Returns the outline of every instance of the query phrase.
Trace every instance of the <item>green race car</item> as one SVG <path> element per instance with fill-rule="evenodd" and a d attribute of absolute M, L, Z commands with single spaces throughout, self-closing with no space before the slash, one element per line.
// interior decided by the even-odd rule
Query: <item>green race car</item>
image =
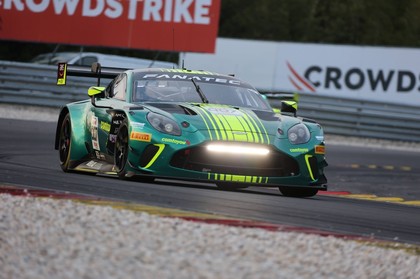
<path fill-rule="evenodd" d="M 117 175 L 123 179 L 135 178 L 140 181 L 152 182 L 154 178 L 166 178 L 213 182 L 220 188 L 230 190 L 251 186 L 278 187 L 284 196 L 307 197 L 315 195 L 318 191 L 327 189 L 327 181 L 323 170 L 326 166 L 323 128 L 314 121 L 296 117 L 296 102 L 283 101 L 281 111 L 272 109 L 265 97 L 249 84 L 234 77 L 203 71 L 194 71 L 183 69 L 146 69 L 128 70 L 102 67 L 96 63 L 91 68 L 72 66 L 59 63 L 58 84 L 65 84 L 68 75 L 98 78 L 97 86 L 90 87 L 88 91 L 90 99 L 68 104 L 61 109 L 56 132 L 55 149 L 59 150 L 61 168 L 65 171 L 81 171 Z M 99 87 L 100 78 L 114 78 L 106 87 Z"/>

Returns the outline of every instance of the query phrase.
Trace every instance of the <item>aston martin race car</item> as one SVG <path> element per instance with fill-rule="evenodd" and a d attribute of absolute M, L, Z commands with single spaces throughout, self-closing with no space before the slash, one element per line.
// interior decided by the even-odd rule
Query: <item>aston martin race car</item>
<path fill-rule="evenodd" d="M 64 85 L 68 76 L 89 77 L 98 81 L 86 91 L 89 99 L 68 104 L 62 108 L 59 114 L 55 140 L 55 149 L 59 151 L 60 164 L 63 172 L 76 171 L 116 175 L 122 179 L 130 179 L 149 182 L 156 178 L 166 178 L 210 182 L 225 190 L 232 190 L 249 186 L 278 187 L 284 196 L 307 197 L 316 195 L 319 190 L 327 190 L 327 180 L 323 172 L 326 166 L 323 128 L 314 121 L 296 116 L 297 104 L 292 101 L 282 101 L 282 108 L 273 109 L 265 97 L 251 85 L 233 76 L 193 70 L 157 68 L 139 69 L 121 69 L 101 67 L 97 62 L 90 68 L 59 63 L 57 84 Z M 113 79 L 105 88 L 99 84 L 104 78 Z"/>

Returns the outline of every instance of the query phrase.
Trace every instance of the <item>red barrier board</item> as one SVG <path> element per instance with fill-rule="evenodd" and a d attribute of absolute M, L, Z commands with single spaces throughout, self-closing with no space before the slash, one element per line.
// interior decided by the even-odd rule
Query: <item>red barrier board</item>
<path fill-rule="evenodd" d="M 220 0 L 0 0 L 0 40 L 12 40 L 92 46 L 99 46 L 172 51 L 207 52 L 214 53 L 217 35 L 220 10 Z"/>

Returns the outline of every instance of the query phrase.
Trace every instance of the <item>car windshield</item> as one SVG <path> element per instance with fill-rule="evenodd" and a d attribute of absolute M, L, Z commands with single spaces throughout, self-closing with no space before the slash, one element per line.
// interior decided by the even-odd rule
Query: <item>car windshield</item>
<path fill-rule="evenodd" d="M 182 102 L 201 103 L 204 102 L 194 84 L 191 80 L 135 80 L 134 87 L 133 102 Z M 241 107 L 247 107 L 262 110 L 270 110 L 270 106 L 262 96 L 253 88 L 240 85 L 230 84 L 223 83 L 223 84 L 195 81 L 210 104 L 223 104 Z"/>

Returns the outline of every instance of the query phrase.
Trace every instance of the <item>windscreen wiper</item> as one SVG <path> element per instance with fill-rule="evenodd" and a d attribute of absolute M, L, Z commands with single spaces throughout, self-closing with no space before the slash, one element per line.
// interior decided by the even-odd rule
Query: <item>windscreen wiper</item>
<path fill-rule="evenodd" d="M 191 78 L 192 83 L 194 84 L 195 88 L 201 99 L 203 103 L 209 103 L 208 99 L 206 97 L 202 91 L 199 85 L 195 82 L 193 78 Z"/>

